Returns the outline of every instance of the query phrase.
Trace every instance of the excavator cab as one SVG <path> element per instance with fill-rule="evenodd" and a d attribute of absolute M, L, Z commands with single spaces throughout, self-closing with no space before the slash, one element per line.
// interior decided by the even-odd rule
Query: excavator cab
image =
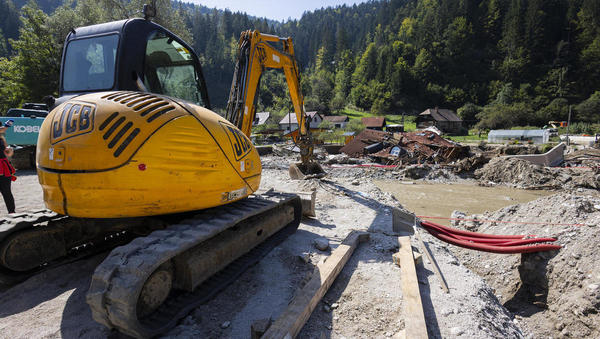
<path fill-rule="evenodd" d="M 210 109 L 210 105 L 206 87 L 198 57 L 186 43 L 165 28 L 150 21 L 139 18 L 135 18 L 73 29 L 66 38 L 62 61 L 58 104 L 80 94 L 104 91 L 126 90 L 153 93 L 180 99 Z"/>

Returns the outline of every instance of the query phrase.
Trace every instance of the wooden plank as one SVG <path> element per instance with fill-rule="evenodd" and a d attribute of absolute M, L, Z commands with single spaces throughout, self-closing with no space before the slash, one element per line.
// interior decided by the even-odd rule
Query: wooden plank
<path fill-rule="evenodd" d="M 317 264 L 311 278 L 305 286 L 299 291 L 283 313 L 267 331 L 262 338 L 272 339 L 291 338 L 295 338 L 302 328 L 321 299 L 333 283 L 336 278 L 353 253 L 359 242 L 363 242 L 368 240 L 369 234 L 365 232 L 352 231 L 340 245 L 333 251 L 331 255 Z"/>
<path fill-rule="evenodd" d="M 404 306 L 405 333 L 407 338 L 415 339 L 424 338 L 428 338 L 426 324 L 420 294 L 417 275 L 409 236 L 398 237 L 400 247 L 399 251 L 400 255 L 401 269 L 401 282 Z"/>
<path fill-rule="evenodd" d="M 445 293 L 449 293 L 449 289 L 445 280 L 444 276 L 443 276 L 435 259 L 429 250 L 426 246 L 421 237 L 420 232 L 416 229 L 417 238 L 419 242 L 419 244 L 422 250 L 426 255 L 428 259 L 432 265 L 434 269 L 434 271 L 440 281 L 441 286 Z"/>
<path fill-rule="evenodd" d="M 418 224 L 416 216 L 412 213 L 402 211 L 397 208 L 392 208 L 392 228 L 394 232 L 400 235 L 411 235 L 416 233 L 421 249 L 421 251 L 425 253 L 427 257 L 434 267 L 434 271 L 440 281 L 441 286 L 445 293 L 449 293 L 449 289 L 436 261 L 434 260 L 433 256 L 429 250 L 425 245 L 416 226 Z"/>

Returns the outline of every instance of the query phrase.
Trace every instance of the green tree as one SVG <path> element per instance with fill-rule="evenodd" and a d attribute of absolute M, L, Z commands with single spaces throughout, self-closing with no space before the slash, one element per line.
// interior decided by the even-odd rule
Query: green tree
<path fill-rule="evenodd" d="M 475 117 L 480 120 L 475 126 L 476 128 L 481 130 L 490 129 L 508 129 L 513 126 L 526 125 L 533 112 L 532 108 L 521 102 L 522 103 L 506 104 L 497 104 L 484 107 L 483 111 Z"/>
<path fill-rule="evenodd" d="M 357 85 L 366 84 L 370 80 L 374 79 L 376 75 L 377 71 L 377 48 L 375 43 L 370 43 L 365 50 L 356 66 L 355 72 L 352 77 L 352 81 L 355 86 Z"/>
<path fill-rule="evenodd" d="M 40 9 L 27 5 L 22 8 L 22 12 L 21 16 L 22 26 L 18 40 L 9 40 L 17 54 L 10 62 L 14 63 L 14 67 L 5 67 L 10 72 L 16 72 L 9 75 L 10 78 L 19 79 L 23 89 L 20 94 L 20 101 L 28 100 L 39 101 L 46 95 L 56 95 L 58 87 L 58 83 L 61 51 L 56 49 L 56 43 L 54 38 L 47 23 L 48 17 Z"/>
<path fill-rule="evenodd" d="M 345 128 L 345 130 L 350 132 L 354 132 L 357 134 L 363 131 L 365 128 L 364 124 L 362 123 L 360 119 L 353 119 L 349 121 Z"/>
<path fill-rule="evenodd" d="M 0 61 L 0 111 L 3 115 L 10 107 L 19 107 L 26 97 L 23 94 L 27 91 L 21 80 L 21 78 L 23 71 L 20 67 L 20 65 L 13 61 L 1 56 Z"/>
<path fill-rule="evenodd" d="M 457 110 L 457 114 L 467 125 L 471 125 L 476 124 L 477 120 L 476 116 L 482 111 L 482 107 L 479 106 L 472 103 L 467 103 L 461 107 Z"/>
<path fill-rule="evenodd" d="M 578 104 L 575 108 L 577 115 L 577 119 L 581 121 L 593 123 L 600 123 L 600 91 L 595 91 L 590 97 Z"/>

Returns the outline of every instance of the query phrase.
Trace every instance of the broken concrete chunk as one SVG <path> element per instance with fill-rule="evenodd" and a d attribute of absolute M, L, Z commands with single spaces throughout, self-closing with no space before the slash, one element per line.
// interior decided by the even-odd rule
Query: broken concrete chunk
<path fill-rule="evenodd" d="M 465 332 L 459 327 L 452 327 L 450 330 L 452 336 L 459 336 L 463 334 Z"/>
<path fill-rule="evenodd" d="M 300 260 L 304 262 L 305 263 L 309 263 L 310 261 L 310 254 L 309 252 L 305 252 L 298 256 Z"/>
<path fill-rule="evenodd" d="M 423 259 L 421 254 L 413 251 L 414 262 L 416 266 L 417 265 L 423 264 Z M 398 267 L 401 267 L 400 262 L 400 255 L 399 253 L 395 253 L 392 255 L 393 261 Z"/>
<path fill-rule="evenodd" d="M 451 214 L 450 219 L 451 217 L 451 222 L 452 226 L 457 226 L 463 221 L 461 220 L 455 220 L 458 219 L 465 219 L 467 215 L 465 214 L 467 213 L 458 210 L 454 210 Z"/>
<path fill-rule="evenodd" d="M 313 243 L 314 247 L 318 249 L 318 250 L 325 251 L 329 249 L 329 240 L 325 238 L 321 237 L 314 240 Z"/>

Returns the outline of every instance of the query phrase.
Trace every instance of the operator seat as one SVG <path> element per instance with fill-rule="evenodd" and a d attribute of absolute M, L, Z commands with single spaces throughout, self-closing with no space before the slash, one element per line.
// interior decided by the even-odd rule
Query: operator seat
<path fill-rule="evenodd" d="M 144 72 L 145 74 L 145 81 L 149 91 L 153 93 L 164 94 L 163 92 L 162 85 L 158 77 L 157 70 L 160 67 L 165 67 L 171 65 L 172 63 L 171 59 L 167 53 L 163 51 L 155 51 L 146 57 Z"/>

